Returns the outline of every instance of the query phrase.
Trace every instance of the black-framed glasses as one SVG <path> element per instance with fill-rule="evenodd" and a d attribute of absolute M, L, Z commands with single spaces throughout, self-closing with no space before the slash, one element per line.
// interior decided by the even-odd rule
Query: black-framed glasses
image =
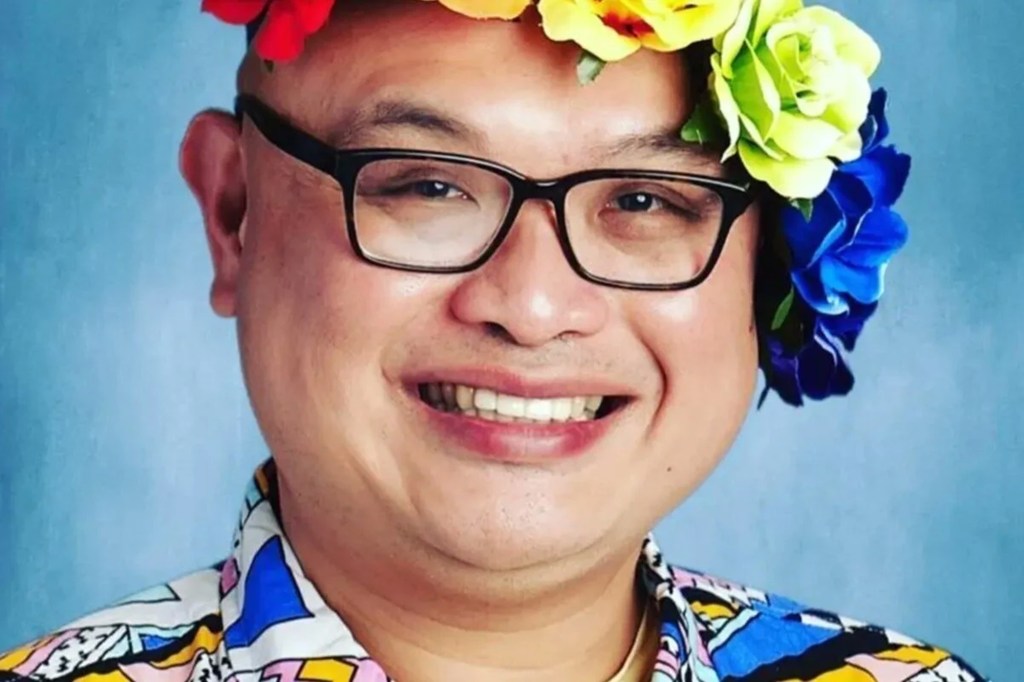
<path fill-rule="evenodd" d="M 356 255 L 371 263 L 400 270 L 439 273 L 462 273 L 478 268 L 494 254 L 510 232 L 525 200 L 537 199 L 552 202 L 555 211 L 559 243 L 572 269 L 587 281 L 618 288 L 664 291 L 695 287 L 709 276 L 723 249 L 731 226 L 753 201 L 751 187 L 714 177 L 667 171 L 603 169 L 588 170 L 549 180 L 533 180 L 501 164 L 465 155 L 393 148 L 338 149 L 295 127 L 254 96 L 240 95 L 236 100 L 237 116 L 247 115 L 267 140 L 285 153 L 335 178 L 343 193 L 348 236 Z"/>

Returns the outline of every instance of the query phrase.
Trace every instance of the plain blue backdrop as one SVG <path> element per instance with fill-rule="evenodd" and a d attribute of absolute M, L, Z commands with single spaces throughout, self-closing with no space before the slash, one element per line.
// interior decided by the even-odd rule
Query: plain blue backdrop
<path fill-rule="evenodd" d="M 265 453 L 242 387 L 232 324 L 214 318 L 206 300 L 211 273 L 198 213 L 176 171 L 177 143 L 190 115 L 204 106 L 229 106 L 243 34 L 198 13 L 199 0 L 2 0 L 0 82 L 0 650 L 128 593 L 216 560 L 229 550 L 231 527 L 246 477 Z M 1014 681 L 1024 632 L 1019 611 L 1024 597 L 1024 451 L 1021 293 L 1024 289 L 1020 159 L 1024 146 L 1022 4 L 1008 0 L 828 0 L 877 36 L 886 56 L 876 82 L 889 88 L 894 139 L 915 156 L 915 171 L 901 207 L 912 227 L 912 243 L 890 268 L 888 296 L 852 361 L 860 383 L 850 398 L 793 411 L 774 399 L 752 417 L 731 456 L 698 494 L 660 526 L 660 540 L 673 560 L 914 634 L 956 650 L 991 676 Z"/>

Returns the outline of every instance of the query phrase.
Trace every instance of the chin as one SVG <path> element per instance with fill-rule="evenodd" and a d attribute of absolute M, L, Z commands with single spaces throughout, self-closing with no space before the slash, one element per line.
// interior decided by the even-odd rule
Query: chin
<path fill-rule="evenodd" d="M 526 532 L 516 532 L 504 530 L 493 532 L 483 528 L 468 529 L 453 529 L 437 539 L 436 549 L 460 563 L 478 570 L 501 572 L 521 571 L 560 563 L 570 559 L 586 549 L 593 542 L 589 540 L 589 533 L 581 534 L 579 529 L 537 529 Z"/>
<path fill-rule="evenodd" d="M 473 499 L 454 495 L 445 500 L 433 500 L 417 518 L 415 532 L 436 551 L 461 564 L 486 571 L 514 571 L 558 563 L 584 552 L 596 545 L 607 545 L 614 530 L 607 505 L 602 510 L 580 507 L 580 501 L 561 498 L 554 491 L 522 490 L 498 492 L 492 488 Z"/>

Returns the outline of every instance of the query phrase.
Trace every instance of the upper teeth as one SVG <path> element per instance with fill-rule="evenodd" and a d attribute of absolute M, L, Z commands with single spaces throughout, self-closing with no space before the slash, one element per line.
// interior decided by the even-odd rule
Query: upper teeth
<path fill-rule="evenodd" d="M 447 411 L 456 411 L 486 419 L 500 421 L 559 422 L 592 420 L 603 402 L 603 396 L 580 396 L 538 399 L 506 394 L 489 389 L 449 383 L 432 383 L 426 385 L 427 400 L 435 407 Z"/>

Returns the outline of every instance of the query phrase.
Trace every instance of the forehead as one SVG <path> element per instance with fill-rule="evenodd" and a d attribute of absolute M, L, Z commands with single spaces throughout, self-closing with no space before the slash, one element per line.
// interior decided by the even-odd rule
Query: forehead
<path fill-rule="evenodd" d="M 684 59 L 678 54 L 659 54 L 645 49 L 622 62 L 608 65 L 593 84 L 580 85 L 575 71 L 580 49 L 572 43 L 555 43 L 544 36 L 537 17 L 528 13 L 516 22 L 471 20 L 446 9 L 438 3 L 419 0 L 390 0 L 383 2 L 340 2 L 328 27 L 312 39 L 300 60 L 266 75 L 259 89 L 279 108 L 333 142 L 347 142 L 355 124 L 372 119 L 373 112 L 402 102 L 443 112 L 478 134 L 459 140 L 430 139 L 431 146 L 451 146 L 453 151 L 480 153 L 539 176 L 556 174 L 588 161 L 586 150 L 609 147 L 623 137 L 670 133 L 681 126 L 691 106 L 690 89 Z M 394 127 L 369 132 L 373 139 L 353 141 L 371 146 L 395 142 L 412 145 L 428 142 L 420 134 Z"/>

